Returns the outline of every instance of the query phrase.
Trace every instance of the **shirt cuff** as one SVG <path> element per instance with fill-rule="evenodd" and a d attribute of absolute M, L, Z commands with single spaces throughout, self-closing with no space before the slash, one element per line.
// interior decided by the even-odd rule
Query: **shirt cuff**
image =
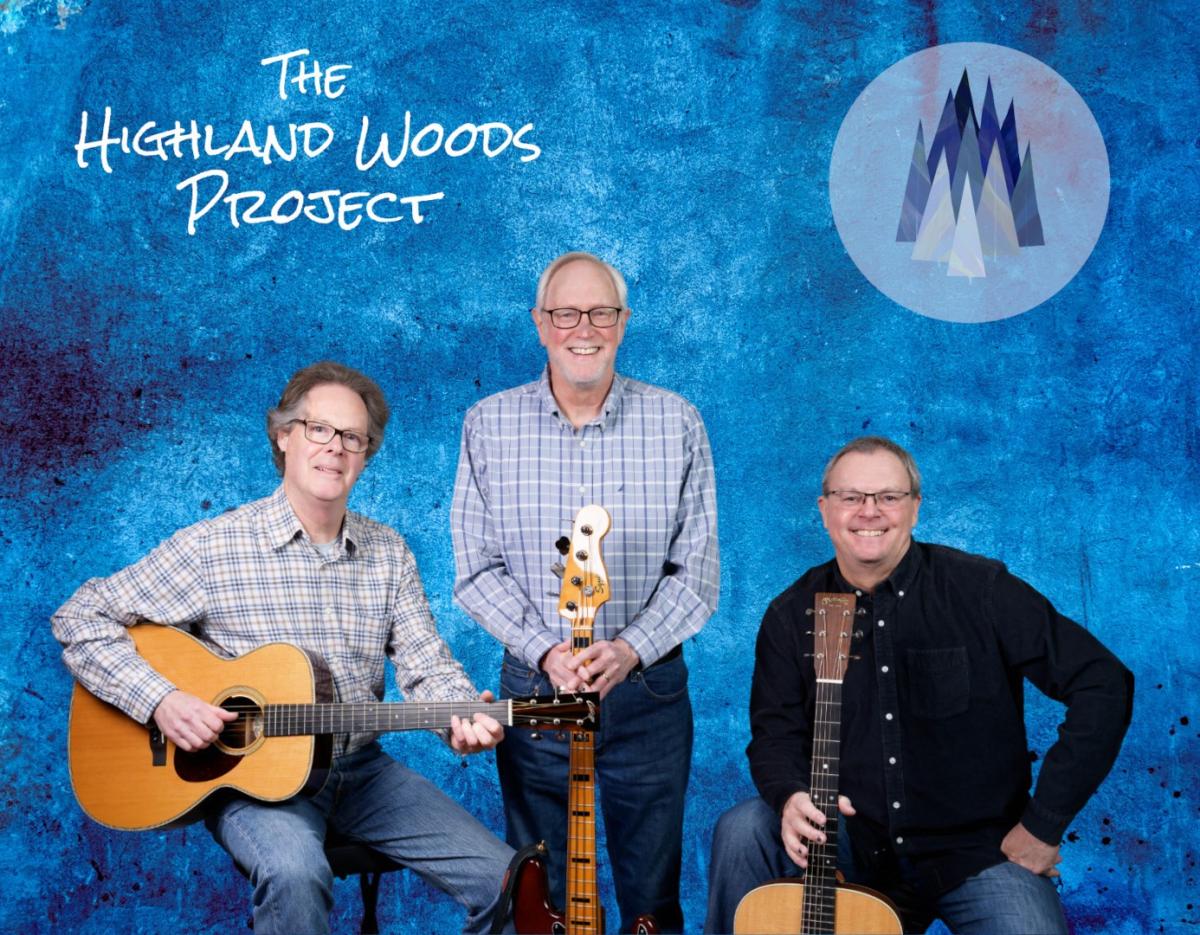
<path fill-rule="evenodd" d="M 1056 846 L 1060 843 L 1063 835 L 1073 816 L 1064 816 L 1047 810 L 1043 807 L 1039 806 L 1036 800 L 1031 800 L 1027 806 L 1020 822 L 1030 834 L 1039 840 L 1049 845 Z"/>
<path fill-rule="evenodd" d="M 539 630 L 529 637 L 520 649 L 519 655 L 532 670 L 542 672 L 540 662 L 547 652 L 560 642 L 553 634 L 546 630 Z"/>

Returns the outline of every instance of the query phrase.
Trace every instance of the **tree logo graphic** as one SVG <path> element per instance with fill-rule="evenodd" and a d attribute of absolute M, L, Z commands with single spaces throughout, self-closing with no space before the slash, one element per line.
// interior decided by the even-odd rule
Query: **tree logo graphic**
<path fill-rule="evenodd" d="M 929 317 L 962 322 L 984 322 L 1020 314 L 1052 297 L 1076 275 L 1093 249 L 1106 217 L 1109 187 L 1107 152 L 1095 121 L 1081 97 L 1062 77 L 1034 58 L 1011 49 L 982 43 L 958 43 L 926 49 L 890 67 L 866 88 L 845 117 L 835 143 L 830 172 L 830 200 L 839 233 L 854 263 L 875 286 L 900 304 Z M 984 87 L 982 103 L 977 103 L 978 88 Z"/>

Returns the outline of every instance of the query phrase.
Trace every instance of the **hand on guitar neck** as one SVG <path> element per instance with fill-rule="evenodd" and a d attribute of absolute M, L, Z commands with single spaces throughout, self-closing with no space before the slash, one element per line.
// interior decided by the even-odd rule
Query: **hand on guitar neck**
<path fill-rule="evenodd" d="M 573 656 L 570 641 L 565 641 L 551 648 L 542 659 L 541 668 L 547 673 L 553 685 L 568 691 L 597 691 L 602 699 L 618 684 L 625 680 L 629 674 L 641 661 L 637 653 L 624 639 L 618 638 L 612 641 L 598 640 Z"/>
<path fill-rule="evenodd" d="M 814 805 L 808 792 L 797 792 L 788 799 L 783 810 L 781 824 L 781 836 L 789 857 L 801 868 L 808 868 L 808 847 L 804 841 L 813 841 L 823 843 L 826 839 L 821 827 L 827 821 L 821 810 Z M 855 815 L 855 810 L 847 797 L 841 794 L 838 798 L 839 811 L 845 816 Z"/>

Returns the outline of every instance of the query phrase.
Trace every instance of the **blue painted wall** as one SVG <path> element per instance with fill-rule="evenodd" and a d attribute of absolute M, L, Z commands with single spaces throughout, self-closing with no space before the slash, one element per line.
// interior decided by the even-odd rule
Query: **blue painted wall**
<path fill-rule="evenodd" d="M 684 392 L 704 412 L 716 454 L 724 563 L 721 611 L 689 648 L 698 734 L 685 833 L 685 908 L 691 929 L 702 922 L 708 842 L 716 815 L 752 790 L 743 759 L 752 637 L 768 599 L 830 551 L 813 506 L 820 467 L 833 448 L 863 430 L 892 435 L 913 449 L 928 479 L 920 536 L 1002 558 L 1123 656 L 1138 676 L 1135 723 L 1111 778 L 1073 825 L 1064 850 L 1064 893 L 1075 932 L 1173 931 L 1197 923 L 1197 649 L 1191 626 L 1200 573 L 1196 311 L 1197 39 L 1190 3 L 936 3 L 407 3 L 386 8 L 351 2 L 158 4 L 142 0 L 10 0 L 0 6 L 0 347 L 4 371 L 0 468 L 4 656 L 0 929 L 35 931 L 231 931 L 247 917 L 248 889 L 202 828 L 139 835 L 107 832 L 84 818 L 72 799 L 63 751 L 69 684 L 46 618 L 85 579 L 127 565 L 175 529 L 274 488 L 261 418 L 294 368 L 334 356 L 377 376 L 393 403 L 396 428 L 360 483 L 352 505 L 408 535 L 445 634 L 480 686 L 494 685 L 500 650 L 448 601 L 453 572 L 447 516 L 462 413 L 476 398 L 535 376 L 541 355 L 526 313 L 541 265 L 568 247 L 601 252 L 628 275 L 634 313 L 620 361 L 625 373 Z M 828 161 L 841 118 L 870 79 L 908 53 L 947 41 L 990 41 L 1029 52 L 1062 74 L 1088 102 L 1106 139 L 1113 176 L 1108 222 L 1094 253 L 1074 282 L 1032 313 L 979 327 L 927 320 L 891 303 L 861 278 L 834 231 L 827 189 Z M 75 162 L 82 110 L 95 122 L 109 105 L 114 126 L 197 120 L 228 142 L 242 123 L 328 122 L 337 136 L 323 156 L 264 166 L 251 158 L 162 160 L 111 153 L 112 174 Z M 425 207 L 425 222 L 234 226 L 215 208 L 189 237 L 186 177 L 220 165 L 235 191 L 343 190 L 446 195 Z M 360 173 L 353 164 L 361 117 L 397 138 L 409 111 L 414 125 L 505 122 L 542 151 L 430 156 Z M 401 736 L 387 742 L 500 830 L 499 793 L 488 757 L 460 763 L 429 738 Z M 416 931 L 454 930 L 457 909 L 406 875 L 385 882 L 384 924 Z M 278 93 L 278 72 L 258 60 L 305 47 L 323 64 L 350 63 L 340 97 Z M 1041 754 L 1054 739 L 1059 708 L 1042 700 L 1031 705 L 1031 746 Z M 358 903 L 349 882 L 336 891 L 338 924 L 349 925 Z"/>

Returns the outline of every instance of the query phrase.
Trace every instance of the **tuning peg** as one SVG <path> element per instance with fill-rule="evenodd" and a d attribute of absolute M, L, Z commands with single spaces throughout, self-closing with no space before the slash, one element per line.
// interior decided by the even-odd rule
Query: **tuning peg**
<path fill-rule="evenodd" d="M 808 616 L 812 616 L 814 612 L 813 608 L 806 608 L 805 611 L 805 615 Z"/>
<path fill-rule="evenodd" d="M 570 550 L 570 539 L 566 536 L 562 536 L 556 541 L 555 546 L 561 555 L 567 555 Z"/>
<path fill-rule="evenodd" d="M 855 612 L 856 616 L 865 616 L 867 612 L 865 607 L 858 607 Z"/>
<path fill-rule="evenodd" d="M 860 629 L 853 630 L 852 637 L 855 639 L 862 639 L 864 635 L 864 631 Z"/>
<path fill-rule="evenodd" d="M 531 740 L 535 741 L 539 741 L 543 739 L 542 733 L 538 731 L 531 731 L 528 736 Z"/>
<path fill-rule="evenodd" d="M 556 562 L 550 566 L 552 573 L 557 577 L 561 579 L 565 572 L 565 566 L 560 562 Z"/>

